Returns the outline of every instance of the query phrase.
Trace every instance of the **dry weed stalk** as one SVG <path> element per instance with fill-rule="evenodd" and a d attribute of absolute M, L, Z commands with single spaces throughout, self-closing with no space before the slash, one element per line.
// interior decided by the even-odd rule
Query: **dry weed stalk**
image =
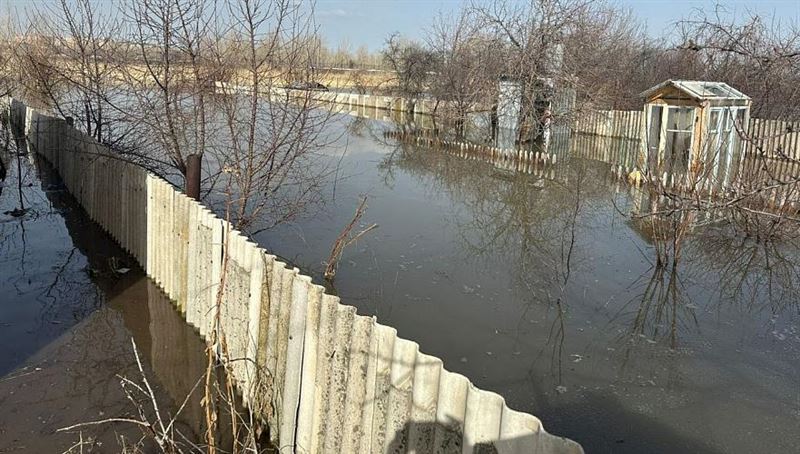
<path fill-rule="evenodd" d="M 172 454 L 183 453 L 199 453 L 214 454 L 221 451 L 235 453 L 250 452 L 254 453 L 265 452 L 259 447 L 260 423 L 251 409 L 247 409 L 247 415 L 242 415 L 239 410 L 231 362 L 239 359 L 231 359 L 221 321 L 222 306 L 225 300 L 225 286 L 229 264 L 228 243 L 231 223 L 225 222 L 221 273 L 215 300 L 212 328 L 207 336 L 206 349 L 207 362 L 205 372 L 196 382 L 174 415 L 168 418 L 164 416 L 152 386 L 145 373 L 135 341 L 130 339 L 140 376 L 141 384 L 119 375 L 126 396 L 136 410 L 137 418 L 111 418 L 81 423 L 59 429 L 60 433 L 81 428 L 116 423 L 132 424 L 142 429 L 143 437 L 134 445 L 120 440 L 120 448 L 125 452 L 142 452 L 142 444 L 146 439 L 154 441 L 160 452 Z M 205 389 L 200 403 L 204 409 L 205 422 L 204 445 L 194 443 L 175 428 L 176 421 L 201 383 Z M 230 451 L 221 447 L 217 436 L 220 412 L 226 408 L 230 416 L 232 444 Z M 85 440 L 81 431 L 79 440 L 66 452 L 73 453 L 94 442 Z M 220 367 L 225 376 L 225 382 L 222 390 L 216 380 Z M 225 218 L 230 220 L 230 203 Z M 138 398 L 144 397 L 145 405 Z M 228 191 L 230 201 L 230 185 Z"/>
<path fill-rule="evenodd" d="M 154 441 L 163 453 L 203 452 L 200 447 L 188 441 L 180 442 L 176 440 L 175 424 L 201 380 L 197 381 L 174 415 L 167 419 L 159 407 L 157 397 L 148 379 L 143 367 L 135 340 L 131 339 L 132 348 L 141 380 L 140 384 L 126 377 L 118 376 L 127 399 L 131 402 L 137 413 L 138 418 L 131 417 L 127 418 L 123 417 L 108 418 L 100 420 L 80 423 L 58 429 L 56 432 L 66 432 L 81 428 L 117 423 L 133 424 L 141 429 L 144 436 Z M 79 442 L 69 449 L 79 448 L 82 450 L 86 443 L 81 432 Z M 144 404 L 136 397 L 144 397 Z"/>
<path fill-rule="evenodd" d="M 366 205 L 367 197 L 364 195 L 350 223 L 344 228 L 335 241 L 329 258 L 327 262 L 324 277 L 330 281 L 335 277 L 338 262 L 342 255 L 344 248 L 351 244 L 370 231 L 378 227 L 378 225 L 374 223 L 352 237 L 349 235 L 366 210 Z"/>

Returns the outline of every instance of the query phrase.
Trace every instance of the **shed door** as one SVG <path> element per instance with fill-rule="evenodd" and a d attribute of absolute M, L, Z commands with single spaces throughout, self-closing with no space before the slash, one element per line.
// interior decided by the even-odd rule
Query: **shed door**
<path fill-rule="evenodd" d="M 706 151 L 707 156 L 706 162 L 710 171 L 710 177 L 715 180 L 716 185 L 721 187 L 727 184 L 730 179 L 733 168 L 733 164 L 736 160 L 735 155 L 737 151 L 739 139 L 735 126 L 740 110 L 735 107 L 717 107 L 711 109 L 708 128 L 709 134 L 708 145 Z"/>
<path fill-rule="evenodd" d="M 695 108 L 691 107 L 675 106 L 667 106 L 666 125 L 666 134 L 664 150 L 664 160 L 665 170 L 669 173 L 686 171 L 692 158 L 691 153 L 694 131 Z"/>
<path fill-rule="evenodd" d="M 649 120 L 647 135 L 647 147 L 648 169 L 654 169 L 658 168 L 659 160 L 659 152 L 662 133 L 662 125 L 663 107 L 658 105 L 650 105 Z"/>
<path fill-rule="evenodd" d="M 708 128 L 708 136 L 707 145 L 705 151 L 706 156 L 705 160 L 707 167 L 710 171 L 710 177 L 716 178 L 718 171 L 723 149 L 723 145 L 727 140 L 724 133 L 725 127 L 726 109 L 720 107 L 710 108 L 710 114 Z"/>

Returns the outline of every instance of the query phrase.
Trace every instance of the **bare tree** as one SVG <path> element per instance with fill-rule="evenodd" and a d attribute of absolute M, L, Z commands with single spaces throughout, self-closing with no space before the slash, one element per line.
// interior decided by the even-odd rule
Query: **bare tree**
<path fill-rule="evenodd" d="M 129 120 L 141 125 L 140 145 L 148 157 L 168 164 L 185 178 L 187 171 L 187 156 L 194 154 L 203 155 L 207 148 L 208 124 L 206 97 L 212 81 L 208 76 L 213 73 L 214 60 L 208 57 L 212 34 L 212 20 L 215 16 L 216 3 L 179 0 L 146 0 L 126 2 L 122 10 L 124 28 L 128 45 L 123 60 L 119 66 L 125 98 L 116 108 L 127 114 Z"/>
<path fill-rule="evenodd" d="M 229 31 L 229 55 L 220 57 L 223 62 L 241 69 L 241 83 L 247 88 L 220 98 L 221 114 L 220 118 L 226 132 L 226 143 L 220 144 L 217 158 L 233 184 L 233 219 L 238 228 L 256 231 L 293 218 L 305 208 L 319 200 L 319 186 L 327 174 L 326 166 L 317 158 L 317 152 L 333 138 L 325 127 L 332 115 L 330 110 L 321 106 L 312 90 L 293 90 L 284 88 L 290 81 L 311 81 L 314 76 L 312 65 L 314 58 L 305 39 L 314 32 L 311 14 L 294 1 L 236 0 L 228 4 L 228 14 L 235 19 Z"/>
<path fill-rule="evenodd" d="M 432 73 L 435 67 L 433 52 L 427 49 L 419 42 L 405 40 L 398 33 L 394 33 L 387 39 L 383 53 L 385 64 L 395 72 L 395 88 L 398 94 L 406 98 L 408 102 L 407 110 L 413 113 L 415 104 L 428 89 Z"/>
<path fill-rule="evenodd" d="M 7 17 L 2 31 L 0 31 L 0 96 L 7 96 L 12 93 L 16 84 L 15 78 L 14 55 L 13 49 L 18 38 L 15 34 L 15 27 L 10 17 Z"/>
<path fill-rule="evenodd" d="M 490 111 L 496 96 L 498 72 L 500 67 L 503 48 L 502 44 L 493 36 L 482 33 L 476 22 L 472 20 L 468 12 L 464 9 L 453 20 L 441 14 L 434 22 L 427 34 L 427 44 L 436 57 L 434 61 L 435 76 L 431 77 L 430 92 L 437 102 L 434 112 L 437 118 L 453 124 L 457 137 L 463 137 L 469 113 Z"/>
<path fill-rule="evenodd" d="M 751 14 L 742 21 L 719 6 L 710 15 L 698 10 L 692 19 L 681 21 L 678 25 L 680 43 L 675 48 L 697 58 L 702 71 L 697 75 L 706 79 L 727 81 L 753 98 L 753 115 L 763 118 L 797 118 L 800 114 L 800 32 L 796 23 L 784 22 L 776 18 L 770 19 L 757 14 Z"/>
<path fill-rule="evenodd" d="M 77 125 L 96 140 L 110 146 L 123 159 L 133 161 L 178 184 L 186 180 L 190 165 L 202 162 L 204 195 L 220 194 L 216 184 L 222 174 L 229 178 L 224 193 L 235 192 L 233 218 L 238 228 L 265 228 L 292 218 L 320 199 L 318 189 L 328 172 L 315 156 L 330 136 L 324 127 L 333 113 L 318 102 L 312 90 L 292 90 L 285 87 L 314 80 L 318 49 L 311 45 L 316 34 L 312 7 L 288 0 L 155 0 L 129 1 L 100 9 L 96 0 L 60 0 L 59 4 L 42 6 L 31 14 L 31 25 L 19 32 L 14 57 L 23 72 L 33 77 L 23 78 L 29 93 L 35 93 L 63 116 L 77 118 Z"/>
<path fill-rule="evenodd" d="M 41 63 L 48 66 L 48 72 L 37 72 L 41 80 L 34 79 L 49 103 L 63 115 L 75 118 L 77 127 L 99 142 L 120 147 L 120 141 L 126 134 L 122 128 L 111 129 L 111 125 L 120 126 L 118 113 L 109 108 L 109 100 L 116 98 L 115 72 L 117 67 L 112 56 L 119 50 L 115 38 L 119 32 L 119 22 L 114 11 L 104 12 L 98 9 L 92 0 L 75 0 L 71 2 L 63 0 L 55 4 L 46 5 L 39 9 L 32 11 L 31 30 L 43 43 L 52 59 Z M 61 91 L 47 89 L 47 77 L 53 77 L 65 87 Z M 35 48 L 21 51 L 30 59 Z"/>

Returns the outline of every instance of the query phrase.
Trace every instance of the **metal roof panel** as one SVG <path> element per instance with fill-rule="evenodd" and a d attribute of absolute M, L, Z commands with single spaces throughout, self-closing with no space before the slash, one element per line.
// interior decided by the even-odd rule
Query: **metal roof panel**
<path fill-rule="evenodd" d="M 669 86 L 675 87 L 688 95 L 697 101 L 708 100 L 738 99 L 743 100 L 749 100 L 750 98 L 724 82 L 683 80 L 667 80 L 641 93 L 641 97 L 648 97 Z"/>

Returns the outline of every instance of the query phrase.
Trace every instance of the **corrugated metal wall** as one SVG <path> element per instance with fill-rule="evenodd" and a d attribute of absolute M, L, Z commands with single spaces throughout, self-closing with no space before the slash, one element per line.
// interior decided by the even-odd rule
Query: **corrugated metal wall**
<path fill-rule="evenodd" d="M 394 329 L 377 323 L 375 318 L 356 314 L 356 308 L 342 304 L 320 286 L 254 244 L 198 202 L 190 199 L 170 184 L 121 159 L 59 119 L 47 116 L 15 102 L 7 104 L 12 122 L 23 127 L 31 146 L 57 169 L 67 187 L 90 216 L 136 258 L 150 276 L 178 306 L 188 322 L 208 338 L 217 326 L 224 335 L 227 357 L 246 404 L 267 420 L 281 452 L 324 453 L 457 452 L 542 453 L 582 453 L 578 444 L 546 433 L 537 417 L 509 409 L 500 395 L 475 388 L 466 377 L 445 370 L 440 359 L 421 353 L 418 344 L 398 337 Z M 217 295 L 221 290 L 222 303 L 217 310 Z"/>

